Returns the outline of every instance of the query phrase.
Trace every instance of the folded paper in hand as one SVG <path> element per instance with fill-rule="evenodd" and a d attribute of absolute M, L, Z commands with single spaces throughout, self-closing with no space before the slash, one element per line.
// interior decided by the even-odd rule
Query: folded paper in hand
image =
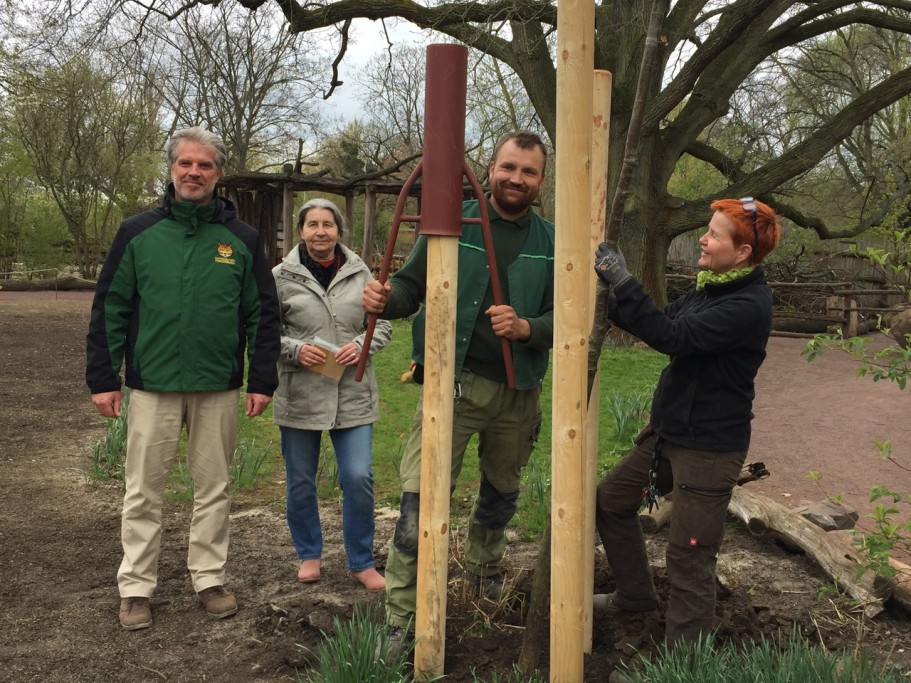
<path fill-rule="evenodd" d="M 327 355 L 327 360 L 323 363 L 306 367 L 316 373 L 338 382 L 344 373 L 347 366 L 338 363 L 335 359 L 334 353 L 341 347 L 317 337 L 310 343 L 320 349 Z"/>

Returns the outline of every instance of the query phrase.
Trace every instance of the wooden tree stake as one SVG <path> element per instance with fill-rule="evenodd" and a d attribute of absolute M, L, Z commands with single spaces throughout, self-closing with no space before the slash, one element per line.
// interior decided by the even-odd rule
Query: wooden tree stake
<path fill-rule="evenodd" d="M 568 0 L 561 2 L 558 17 L 557 59 L 556 224 L 553 373 L 552 500 L 553 550 L 552 554 L 550 680 L 573 683 L 583 680 L 584 597 L 592 588 L 584 586 L 583 520 L 591 501 L 584 499 L 586 488 L 582 481 L 590 474 L 585 464 L 587 415 L 587 360 L 590 319 L 589 290 L 592 284 L 590 241 L 591 201 L 592 82 L 594 41 L 594 4 L 589 0 Z"/>
<path fill-rule="evenodd" d="M 593 266 L 593 255 L 604 234 L 608 189 L 608 158 L 612 76 L 609 71 L 595 70 L 593 81 L 593 100 L 591 170 L 591 217 L 589 249 L 589 257 Z M 582 581 L 587 591 L 583 603 L 585 623 L 584 652 L 590 653 L 592 648 L 592 604 L 591 597 L 594 580 L 595 516 L 595 494 L 597 483 L 599 404 L 599 375 L 596 371 L 587 411 L 586 450 L 586 473 L 583 479 L 583 499 L 586 503 L 583 533 L 585 574 Z M 591 286 L 589 290 L 589 307 L 588 325 L 590 329 L 594 321 L 595 287 Z"/>

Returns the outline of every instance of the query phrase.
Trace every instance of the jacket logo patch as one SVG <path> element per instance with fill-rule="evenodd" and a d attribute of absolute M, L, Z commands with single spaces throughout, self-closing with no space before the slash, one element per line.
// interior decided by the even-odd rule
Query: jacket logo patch
<path fill-rule="evenodd" d="M 234 265 L 236 261 L 232 258 L 233 254 L 233 246 L 229 243 L 217 243 L 217 255 L 214 262 Z"/>

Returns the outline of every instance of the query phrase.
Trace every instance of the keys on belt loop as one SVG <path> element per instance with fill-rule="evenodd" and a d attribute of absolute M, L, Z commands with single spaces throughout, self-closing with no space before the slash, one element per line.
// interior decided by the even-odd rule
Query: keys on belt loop
<path fill-rule="evenodd" d="M 454 399 L 459 400 L 462 395 L 462 389 L 460 381 L 456 381 L 454 387 Z"/>
<path fill-rule="evenodd" d="M 653 506 L 656 510 L 659 509 L 658 498 L 661 496 L 659 491 L 652 482 L 652 477 L 650 472 L 650 482 L 648 486 L 643 489 L 644 502 L 649 513 L 651 513 Z"/>
<path fill-rule="evenodd" d="M 648 484 L 643 490 L 643 499 L 649 513 L 651 513 L 653 507 L 659 509 L 658 499 L 661 494 L 657 487 L 657 477 L 661 454 L 662 439 L 659 437 L 656 441 L 652 462 L 651 466 L 648 473 Z"/>

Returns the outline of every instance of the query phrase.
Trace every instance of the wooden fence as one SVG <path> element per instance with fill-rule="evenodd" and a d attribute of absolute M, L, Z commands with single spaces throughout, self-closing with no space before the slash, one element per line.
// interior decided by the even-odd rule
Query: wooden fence
<path fill-rule="evenodd" d="M 811 337 L 816 333 L 839 330 L 846 338 L 866 333 L 875 328 L 878 315 L 895 311 L 900 304 L 908 302 L 908 295 L 899 289 L 886 287 L 860 288 L 849 282 L 839 281 L 835 282 L 769 282 L 773 292 L 774 309 L 773 314 L 773 334 L 780 336 Z M 668 283 L 679 286 L 685 282 L 688 286 L 696 279 L 691 276 L 667 275 Z"/>

